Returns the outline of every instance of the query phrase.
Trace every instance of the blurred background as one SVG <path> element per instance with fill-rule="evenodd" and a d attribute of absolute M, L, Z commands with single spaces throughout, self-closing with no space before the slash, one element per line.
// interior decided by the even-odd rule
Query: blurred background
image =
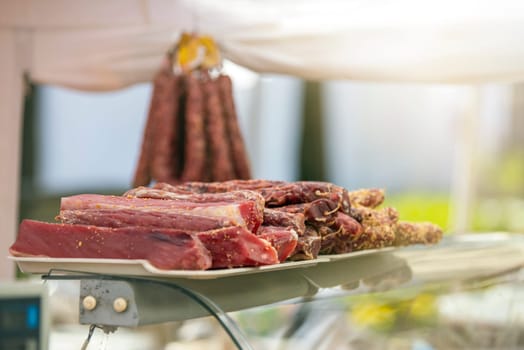
<path fill-rule="evenodd" d="M 330 181 L 350 189 L 377 187 L 386 189 L 387 204 L 398 208 L 404 220 L 438 222 L 447 232 L 524 231 L 524 94 L 521 84 L 483 85 L 475 89 L 464 85 L 389 83 L 346 81 L 311 82 L 285 75 L 259 74 L 227 61 L 224 69 L 233 79 L 236 105 L 255 178 L 282 180 L 307 180 Z M 144 83 L 113 92 L 85 92 L 49 85 L 33 85 L 26 99 L 20 217 L 53 220 L 60 197 L 69 194 L 87 192 L 120 194 L 129 188 L 138 156 L 151 93 L 151 84 Z M 469 112 L 473 105 L 479 110 Z"/>

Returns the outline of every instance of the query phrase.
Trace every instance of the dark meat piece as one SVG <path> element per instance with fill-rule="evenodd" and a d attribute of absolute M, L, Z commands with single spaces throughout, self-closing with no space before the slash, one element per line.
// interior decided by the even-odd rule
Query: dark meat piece
<path fill-rule="evenodd" d="M 306 229 L 303 235 L 298 237 L 297 244 L 294 251 L 288 259 L 290 261 L 311 260 L 317 258 L 321 247 L 321 238 L 316 229 L 310 225 L 306 225 Z"/>
<path fill-rule="evenodd" d="M 247 266 L 251 266 L 270 265 L 279 263 L 277 252 L 268 241 L 264 240 L 242 227 L 235 226 L 211 231 L 198 232 L 197 236 L 211 253 L 212 257 L 212 268 L 227 268 Z"/>
<path fill-rule="evenodd" d="M 147 119 L 144 131 L 141 150 L 134 176 L 133 182 L 133 186 L 148 185 L 151 180 L 151 166 L 154 150 L 155 126 L 158 122 L 159 112 L 164 109 L 161 103 L 166 103 L 163 92 L 161 91 L 164 87 L 165 76 L 170 74 L 167 62 L 166 61 L 164 66 L 156 75 L 153 81 L 153 90 Z"/>
<path fill-rule="evenodd" d="M 182 82 L 182 78 L 170 72 L 159 77 L 159 81 L 158 106 L 154 112 L 155 114 L 153 118 L 154 124 L 154 150 L 152 156 L 152 170 L 154 179 L 158 181 L 172 181 L 177 175 L 177 158 L 180 151 L 178 149 L 178 137 L 177 128 L 178 124 L 179 102 L 183 89 Z"/>
<path fill-rule="evenodd" d="M 314 201 L 318 199 L 328 199 L 334 201 L 344 213 L 349 213 L 350 203 L 347 190 L 339 186 L 325 182 L 306 181 L 290 182 L 254 179 L 256 180 L 235 180 L 220 182 L 188 182 L 173 186 L 159 185 L 161 189 L 185 193 L 209 193 L 226 192 L 234 190 L 253 190 L 259 192 L 264 196 L 267 207 L 278 207 L 291 204 L 306 203 Z"/>
<path fill-rule="evenodd" d="M 224 114 L 219 94 L 218 81 L 212 79 L 207 76 L 203 83 L 203 88 L 205 96 L 205 111 L 206 131 L 208 143 L 208 167 L 210 174 L 210 179 L 214 181 L 223 181 L 236 178 L 235 177 L 229 142 L 228 143 Z"/>
<path fill-rule="evenodd" d="M 196 181 L 183 183 L 176 185 L 172 185 L 165 183 L 157 183 L 152 187 L 155 188 L 173 192 L 188 193 L 216 193 L 227 192 L 237 190 L 250 190 L 259 191 L 265 188 L 286 184 L 287 183 L 283 181 L 254 179 L 250 180 L 234 180 L 218 182 L 200 182 Z"/>
<path fill-rule="evenodd" d="M 192 181 L 205 180 L 206 176 L 205 170 L 206 162 L 206 138 L 204 126 L 203 95 L 200 83 L 195 76 L 188 74 L 186 78 L 187 94 L 185 120 L 185 132 L 184 165 L 180 177 L 181 181 Z M 158 178 L 157 181 L 167 181 Z"/>
<path fill-rule="evenodd" d="M 254 233 L 263 221 L 263 208 L 260 208 L 260 204 L 255 201 L 249 200 L 234 202 L 196 202 L 189 200 L 173 200 L 142 198 L 132 198 L 117 196 L 108 196 L 92 194 L 83 194 L 62 198 L 60 210 L 108 209 L 109 210 L 126 209 L 135 211 L 137 216 L 144 212 L 160 212 L 172 214 L 176 214 L 180 213 L 221 218 L 227 217 L 237 225 L 246 227 Z"/>
<path fill-rule="evenodd" d="M 312 202 L 317 199 L 323 198 L 335 201 L 342 211 L 349 212 L 350 205 L 347 191 L 343 188 L 327 182 L 301 181 L 296 182 L 290 182 L 283 184 L 260 189 L 260 193 L 265 197 L 267 207 L 277 207 L 292 204 Z"/>
<path fill-rule="evenodd" d="M 318 230 L 321 237 L 321 245 L 320 254 L 341 254 L 350 252 L 355 250 L 354 242 L 358 242 L 363 230 L 363 228 L 361 224 L 351 217 L 341 212 L 337 212 L 335 220 L 333 224 L 329 226 L 324 225 L 319 227 Z"/>
<path fill-rule="evenodd" d="M 295 230 L 296 233 L 300 236 L 304 235 L 305 229 L 305 216 L 301 213 L 291 213 L 283 211 L 273 209 L 265 208 L 264 211 L 263 226 L 270 226 L 289 227 Z"/>
<path fill-rule="evenodd" d="M 297 233 L 294 229 L 289 227 L 273 226 L 266 226 L 262 225 L 257 232 L 257 236 L 266 240 L 275 248 L 278 254 L 278 258 L 280 262 L 285 261 L 294 251 L 297 245 L 298 237 Z"/>
<path fill-rule="evenodd" d="M 362 207 L 375 208 L 382 204 L 384 200 L 385 194 L 383 189 L 362 189 L 358 190 L 349 192 L 349 199 L 352 207 Z"/>
<path fill-rule="evenodd" d="M 219 88 L 220 96 L 224 108 L 227 131 L 229 138 L 231 152 L 231 156 L 235 170 L 236 179 L 247 179 L 251 178 L 251 174 L 248 156 L 244 143 L 243 137 L 239 125 L 234 102 L 232 86 L 232 82 L 228 75 L 220 75 L 217 79 L 217 83 Z"/>
<path fill-rule="evenodd" d="M 414 244 L 436 244 L 442 239 L 443 233 L 442 229 L 437 225 L 428 222 L 418 223 L 399 221 L 395 226 L 395 237 L 394 246 L 404 246 Z"/>
<path fill-rule="evenodd" d="M 306 221 L 310 223 L 329 225 L 333 224 L 337 213 L 340 208 L 339 204 L 335 201 L 328 198 L 321 198 L 308 203 L 292 204 L 274 208 L 274 210 L 290 213 L 299 213 L 304 215 Z"/>
<path fill-rule="evenodd" d="M 115 227 L 140 226 L 176 229 L 182 229 L 188 231 L 203 231 L 216 229 L 224 227 L 240 225 L 229 217 L 218 217 L 198 215 L 184 212 L 172 212 L 161 210 L 138 211 L 133 209 L 84 209 L 82 210 L 61 210 L 60 215 L 56 217 L 61 223 Z"/>
<path fill-rule="evenodd" d="M 392 245 L 395 239 L 395 227 L 398 220 L 398 212 L 392 208 L 386 208 L 379 210 L 363 207 L 351 208 L 351 216 L 361 223 L 363 231 L 357 240 L 352 242 L 353 246 L 353 250 L 359 250 L 380 248 L 390 246 Z"/>
<path fill-rule="evenodd" d="M 112 228 L 80 225 L 54 224 L 29 220 L 24 220 L 21 224 L 16 242 L 10 247 L 10 253 L 15 256 L 42 256 L 60 258 L 93 258 L 116 259 L 146 259 L 154 266 L 161 269 L 174 269 L 203 270 L 211 267 L 211 254 L 195 235 L 174 230 L 135 226 L 135 227 Z"/>

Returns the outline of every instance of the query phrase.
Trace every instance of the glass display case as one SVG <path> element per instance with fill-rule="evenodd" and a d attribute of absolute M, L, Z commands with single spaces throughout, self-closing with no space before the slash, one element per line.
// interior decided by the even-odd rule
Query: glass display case
<path fill-rule="evenodd" d="M 456 349 L 473 348 L 503 349 L 524 347 L 524 330 L 522 326 L 524 303 L 523 267 L 524 263 L 524 236 L 518 234 L 486 233 L 447 236 L 436 246 L 414 246 L 403 248 L 389 248 L 322 257 L 307 263 L 287 263 L 272 267 L 247 268 L 186 273 L 139 270 L 129 266 L 118 274 L 110 265 L 47 260 L 16 258 L 18 264 L 25 272 L 44 273 L 43 278 L 51 284 L 75 283 L 75 300 L 79 323 L 83 325 L 84 339 L 90 324 L 92 331 L 100 327 L 105 333 L 125 334 L 127 328 L 138 329 L 152 325 L 169 324 L 171 334 L 159 348 L 172 349 L 210 348 L 215 349 L 293 349 Z"/>

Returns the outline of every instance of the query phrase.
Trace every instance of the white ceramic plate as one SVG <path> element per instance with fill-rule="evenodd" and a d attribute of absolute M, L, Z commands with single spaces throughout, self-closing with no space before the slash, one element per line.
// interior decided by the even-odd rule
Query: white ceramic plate
<path fill-rule="evenodd" d="M 378 253 L 389 252 L 397 248 L 395 247 L 384 247 L 384 248 L 364 250 L 341 254 L 323 255 L 319 255 L 319 258 L 326 259 L 330 261 L 335 261 L 343 259 L 346 259 L 358 256 L 374 254 Z"/>
<path fill-rule="evenodd" d="M 146 260 L 110 259 L 55 258 L 41 257 L 15 257 L 9 256 L 8 258 L 15 261 L 24 273 L 46 274 L 53 270 L 58 274 L 81 272 L 118 275 L 128 275 L 154 277 L 181 278 L 196 279 L 210 279 L 248 274 L 267 272 L 312 266 L 320 262 L 328 261 L 328 259 L 322 258 L 311 260 L 292 262 L 288 262 L 272 265 L 256 267 L 246 267 L 238 268 L 197 271 L 191 270 L 165 270 L 159 269 L 153 266 Z"/>

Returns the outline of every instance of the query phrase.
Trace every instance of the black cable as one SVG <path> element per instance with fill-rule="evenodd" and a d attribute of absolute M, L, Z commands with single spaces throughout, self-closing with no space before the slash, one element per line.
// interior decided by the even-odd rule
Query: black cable
<path fill-rule="evenodd" d="M 203 295 L 175 283 L 162 280 L 142 278 L 138 277 L 132 277 L 104 275 L 93 273 L 87 273 L 79 271 L 59 269 L 52 269 L 46 274 L 41 277 L 45 280 L 58 280 L 91 279 L 97 276 L 97 279 L 114 280 L 120 280 L 132 282 L 145 282 L 152 283 L 172 288 L 178 291 L 194 300 L 214 317 L 220 324 L 224 330 L 229 336 L 237 348 L 241 350 L 253 350 L 253 349 L 242 332 L 238 327 L 235 321 L 228 316 L 220 307 L 211 300 Z M 55 272 L 74 273 L 79 273 L 82 275 L 51 275 Z"/>

